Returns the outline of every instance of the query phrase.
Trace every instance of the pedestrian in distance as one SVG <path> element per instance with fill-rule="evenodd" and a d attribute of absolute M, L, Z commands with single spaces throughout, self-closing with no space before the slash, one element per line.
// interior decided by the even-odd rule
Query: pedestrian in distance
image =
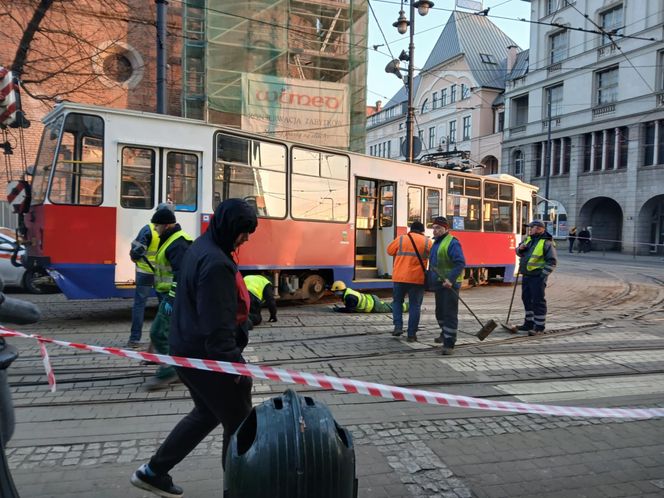
<path fill-rule="evenodd" d="M 157 314 L 151 326 L 150 337 L 154 351 L 159 354 L 169 354 L 169 339 L 171 316 L 183 258 L 193 239 L 177 224 L 174 212 L 169 209 L 161 209 L 156 211 L 151 220 L 159 237 L 159 243 L 155 260 L 155 290 L 164 296 L 159 306 Z M 176 380 L 177 376 L 173 366 L 160 365 L 153 377 L 147 380 L 144 386 L 146 390 L 154 390 L 163 387 Z"/>
<path fill-rule="evenodd" d="M 247 326 L 250 301 L 248 292 L 234 256 L 238 248 L 247 241 L 257 226 L 256 214 L 246 202 L 240 199 L 227 199 L 218 206 L 206 232 L 195 241 L 185 255 L 180 274 L 170 337 L 170 348 L 173 355 L 231 362 L 245 363 L 242 353 L 248 342 Z M 195 407 L 178 423 L 147 464 L 143 464 L 131 477 L 131 484 L 161 496 L 178 497 L 183 495 L 182 488 L 174 484 L 169 474 L 172 468 L 180 462 L 220 423 L 223 427 L 222 467 L 225 467 L 225 458 L 230 438 L 251 410 L 251 378 L 208 371 L 176 367 L 176 372 L 189 391 Z"/>
<path fill-rule="evenodd" d="M 136 264 L 134 301 L 132 312 L 132 319 L 130 336 L 126 347 L 137 350 L 140 346 L 146 303 L 154 288 L 154 278 L 155 260 L 159 243 L 159 235 L 155 229 L 155 224 L 151 222 L 142 227 L 137 236 L 131 243 L 130 258 Z M 163 203 L 158 205 L 156 211 L 163 209 L 173 210 L 173 204 Z M 160 304 L 164 295 L 158 293 L 157 296 Z"/>
<path fill-rule="evenodd" d="M 590 232 L 586 226 L 578 233 L 578 253 L 588 253 L 591 249 L 591 236 Z"/>
<path fill-rule="evenodd" d="M 250 298 L 250 304 L 249 317 L 251 328 L 262 324 L 261 306 L 266 305 L 270 315 L 268 322 L 277 322 L 277 310 L 273 286 L 269 279 L 262 275 L 248 275 L 243 278 L 249 292 Z"/>
<path fill-rule="evenodd" d="M 425 292 L 426 264 L 429 258 L 432 242 L 425 234 L 425 226 L 419 221 L 414 221 L 411 225 L 409 233 L 396 238 L 387 246 L 387 253 L 394 258 L 392 279 L 393 283 L 393 304 L 392 311 L 394 328 L 392 335 L 397 337 L 403 334 L 403 309 L 404 297 L 408 294 L 409 312 L 407 331 L 407 341 L 412 342 L 417 341 L 417 334 L 421 312 L 421 306 Z"/>
<path fill-rule="evenodd" d="M 427 274 L 434 277 L 429 287 L 434 289 L 435 297 L 435 315 L 441 330 L 441 335 L 433 340 L 437 343 L 443 343 L 442 354 L 447 355 L 453 354 L 458 332 L 458 293 L 462 283 L 465 265 L 465 258 L 460 242 L 449 231 L 449 223 L 445 217 L 440 216 L 433 219 L 433 230 L 434 242 L 430 252 L 429 267 L 431 271 Z"/>
<path fill-rule="evenodd" d="M 381 300 L 378 296 L 359 292 L 347 287 L 344 282 L 339 280 L 334 282 L 330 289 L 337 296 L 341 299 L 343 306 L 334 305 L 333 311 L 345 313 L 391 313 L 393 308 L 393 303 L 387 303 Z M 402 303 L 402 311 L 408 311 L 409 303 Z"/>
<path fill-rule="evenodd" d="M 523 325 L 518 327 L 518 331 L 527 331 L 531 336 L 543 334 L 545 330 L 547 307 L 545 292 L 549 275 L 553 272 L 557 264 L 557 257 L 555 245 L 550 234 L 546 231 L 544 222 L 536 219 L 529 224 L 531 234 L 517 247 L 516 252 L 520 259 L 519 266 L 519 271 L 522 276 L 522 299 L 525 310 L 525 319 Z"/>
<path fill-rule="evenodd" d="M 569 253 L 572 254 L 573 252 L 575 242 L 577 238 L 577 229 L 576 227 L 572 227 L 569 232 L 568 235 L 569 249 Z"/>

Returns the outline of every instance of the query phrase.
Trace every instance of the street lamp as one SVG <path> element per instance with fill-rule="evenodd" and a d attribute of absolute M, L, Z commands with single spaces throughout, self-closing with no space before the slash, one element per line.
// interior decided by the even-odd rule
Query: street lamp
<path fill-rule="evenodd" d="M 400 13 L 397 21 L 392 24 L 400 34 L 405 34 L 410 27 L 409 38 L 409 50 L 407 56 L 404 51 L 398 59 L 393 60 L 386 68 L 386 72 L 390 72 L 396 74 L 400 79 L 402 77 L 400 73 L 399 64 L 400 60 L 408 61 L 407 92 L 408 103 L 406 125 L 406 152 L 405 156 L 408 162 L 413 162 L 413 126 L 414 120 L 413 89 L 414 54 L 415 8 L 421 16 L 425 16 L 434 5 L 434 3 L 428 0 L 408 0 L 410 9 L 409 14 L 409 19 L 406 18 L 402 0 Z"/>

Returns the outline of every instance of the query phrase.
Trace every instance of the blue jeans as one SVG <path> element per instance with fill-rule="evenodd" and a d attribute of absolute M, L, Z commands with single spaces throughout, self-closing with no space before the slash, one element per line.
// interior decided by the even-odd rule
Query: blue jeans
<path fill-rule="evenodd" d="M 392 311 L 394 328 L 399 330 L 403 329 L 403 304 L 405 295 L 408 294 L 409 304 L 409 313 L 407 333 L 409 337 L 415 336 L 418 328 L 421 312 L 421 306 L 425 292 L 424 285 L 408 283 L 404 283 L 394 282 L 393 287 L 393 302 Z"/>
<path fill-rule="evenodd" d="M 140 341 L 142 334 L 142 330 L 144 318 L 144 312 L 147 300 L 152 295 L 154 282 L 154 275 L 144 273 L 136 272 L 136 285 L 134 298 L 134 302 L 132 310 L 132 321 L 129 341 Z"/>

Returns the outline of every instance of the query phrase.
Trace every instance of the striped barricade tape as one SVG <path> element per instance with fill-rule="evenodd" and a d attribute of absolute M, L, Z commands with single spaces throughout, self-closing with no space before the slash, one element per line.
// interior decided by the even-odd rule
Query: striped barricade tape
<path fill-rule="evenodd" d="M 112 347 L 104 347 L 64 341 L 15 331 L 0 326 L 0 336 L 36 339 L 39 343 L 51 391 L 55 391 L 55 379 L 45 346 L 49 343 L 71 348 L 104 354 L 176 366 L 251 377 L 350 393 L 360 394 L 394 400 L 460 408 L 557 416 L 644 419 L 664 417 L 664 408 L 599 408 L 549 405 L 504 401 L 496 401 L 437 392 L 406 388 L 331 376 L 271 367 L 204 359 L 199 359 L 140 352 Z"/>

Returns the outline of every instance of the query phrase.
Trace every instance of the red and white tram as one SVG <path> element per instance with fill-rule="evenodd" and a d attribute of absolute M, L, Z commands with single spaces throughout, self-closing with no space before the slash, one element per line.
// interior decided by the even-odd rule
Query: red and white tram
<path fill-rule="evenodd" d="M 132 296 L 135 267 L 129 257 L 130 243 L 161 201 L 173 201 L 179 224 L 194 237 L 204 231 L 218 202 L 231 197 L 244 198 L 256 206 L 260 226 L 238 254 L 242 271 L 267 271 L 274 277 L 281 298 L 318 300 L 327 284 L 340 279 L 357 289 L 391 287 L 392 260 L 384 249 L 395 236 L 404 233 L 412 220 L 423 220 L 430 235 L 430 220 L 441 213 L 449 218 L 453 232 L 462 242 L 469 269 L 466 276 L 482 282 L 492 276 L 513 282 L 515 261 L 514 246 L 529 218 L 536 188 L 508 175 L 481 176 L 279 140 L 184 118 L 65 103 L 44 117 L 45 128 L 32 176 L 32 202 L 25 219 L 28 267 L 46 267 L 68 298 L 78 299 Z"/>

